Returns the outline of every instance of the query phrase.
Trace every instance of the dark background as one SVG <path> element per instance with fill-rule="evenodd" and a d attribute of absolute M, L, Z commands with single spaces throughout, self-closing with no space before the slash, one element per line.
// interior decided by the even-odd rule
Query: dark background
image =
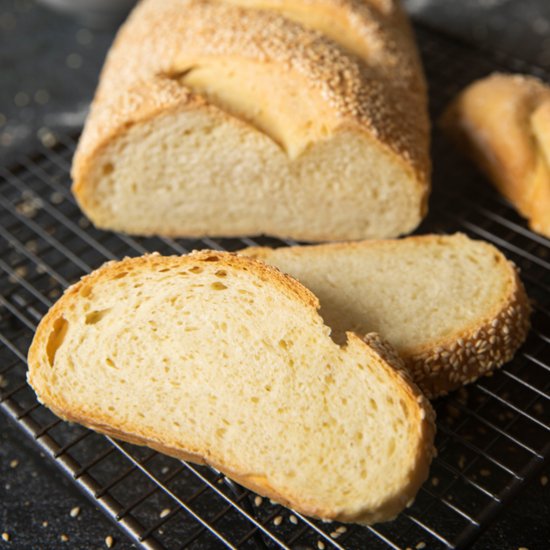
<path fill-rule="evenodd" d="M 0 163 L 10 165 L 20 153 L 31 151 L 40 141 L 48 146 L 55 144 L 57 133 L 79 130 L 84 120 L 105 54 L 113 38 L 116 21 L 109 24 L 57 14 L 31 0 L 0 0 Z M 123 534 L 69 483 L 51 462 L 39 454 L 33 444 L 4 415 L 0 413 L 0 533 L 10 533 L 10 542 L 0 541 L 0 548 L 105 548 L 105 536 L 112 535 L 117 549 L 133 547 Z M 542 67 L 550 68 L 550 0 L 404 0 L 405 5 L 414 18 L 431 24 L 488 49 L 498 49 Z M 550 549 L 550 467 L 548 467 L 531 483 L 475 544 L 474 549 Z M 69 517 L 70 509 L 79 506 L 80 512 L 76 518 Z"/>

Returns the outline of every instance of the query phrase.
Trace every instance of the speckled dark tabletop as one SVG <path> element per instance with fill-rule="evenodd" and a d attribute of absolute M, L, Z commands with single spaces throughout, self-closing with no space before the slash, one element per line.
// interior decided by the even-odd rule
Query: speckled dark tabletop
<path fill-rule="evenodd" d="M 32 150 L 38 141 L 53 143 L 57 133 L 79 128 L 83 122 L 105 54 L 113 38 L 114 28 L 91 28 L 87 22 L 56 14 L 30 0 L 0 0 L 0 164 L 10 164 L 18 153 Z M 106 548 L 106 536 L 112 536 L 117 549 L 133 548 L 127 538 L 69 482 L 4 415 L 0 413 L 0 534 L 8 533 L 9 541 L 0 538 L 0 548 Z M 550 67 L 550 2 L 546 0 L 409 0 L 404 3 L 414 16 L 485 47 L 503 50 L 542 66 Z M 550 548 L 550 466 L 522 490 L 523 491 L 474 545 L 474 549 L 515 549 L 544 550 Z"/>

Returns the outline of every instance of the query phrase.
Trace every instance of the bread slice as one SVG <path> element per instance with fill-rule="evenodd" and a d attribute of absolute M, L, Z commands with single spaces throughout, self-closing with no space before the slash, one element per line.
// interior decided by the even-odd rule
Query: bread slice
<path fill-rule="evenodd" d="M 441 120 L 442 127 L 466 153 L 470 155 L 504 196 L 511 201 L 521 214 L 528 219 L 531 229 L 550 238 L 550 86 L 536 78 L 529 76 L 497 73 L 470 84 L 448 107 Z"/>
<path fill-rule="evenodd" d="M 179 236 L 228 236 L 265 234 L 314 241 L 396 236 L 413 230 L 425 215 L 430 184 L 429 135 L 426 88 L 414 41 L 406 17 L 396 1 L 313 0 L 306 3 L 284 0 L 146 0 L 140 3 L 120 32 L 109 55 L 73 164 L 73 190 L 79 205 L 97 227 L 135 234 Z"/>
<path fill-rule="evenodd" d="M 388 241 L 378 241 L 272 249 L 266 248 L 250 248 L 241 252 L 274 265 L 298 279 L 319 298 L 321 305 L 320 313 L 337 338 L 343 338 L 347 330 L 363 335 L 374 330 L 388 340 L 403 358 L 417 385 L 431 398 L 441 395 L 472 381 L 510 360 L 528 333 L 530 308 L 528 299 L 515 267 L 493 246 L 485 242 L 472 240 L 461 233 L 450 236 L 432 235 Z"/>
<path fill-rule="evenodd" d="M 430 404 L 410 381 L 398 359 L 374 334 L 363 340 L 350 332 L 342 348 L 334 342 L 317 311 L 318 299 L 297 281 L 260 262 L 226 253 L 205 251 L 181 257 L 148 256 L 109 263 L 72 286 L 41 321 L 29 352 L 29 381 L 42 402 L 60 416 L 133 443 L 147 445 L 173 456 L 214 466 L 245 486 L 308 515 L 351 522 L 374 522 L 391 519 L 412 499 L 427 475 L 433 452 L 434 418 Z"/>

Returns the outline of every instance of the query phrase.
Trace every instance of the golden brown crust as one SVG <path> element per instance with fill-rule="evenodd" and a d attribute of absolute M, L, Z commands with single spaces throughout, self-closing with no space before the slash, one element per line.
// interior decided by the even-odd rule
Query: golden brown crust
<path fill-rule="evenodd" d="M 410 430 L 418 430 L 417 445 L 411 449 L 415 466 L 405 486 L 396 494 L 391 496 L 379 509 L 351 513 L 334 511 L 329 501 L 323 509 L 307 501 L 303 497 L 285 493 L 285 487 L 274 488 L 264 476 L 248 474 L 227 466 L 222 457 L 216 457 L 207 450 L 185 448 L 181 444 L 153 439 L 140 428 L 125 421 L 119 425 L 111 418 L 95 412 L 93 414 L 64 403 L 63 396 L 43 382 L 40 372 L 42 368 L 49 368 L 45 352 L 49 335 L 56 320 L 72 309 L 81 296 L 90 297 L 96 284 L 111 279 L 116 279 L 130 270 L 148 270 L 171 267 L 175 263 L 180 267 L 199 265 L 204 262 L 216 262 L 216 265 L 252 272 L 275 286 L 295 300 L 299 300 L 309 307 L 316 310 L 320 307 L 317 298 L 299 282 L 275 268 L 249 258 L 219 251 L 205 250 L 194 252 L 187 256 L 162 257 L 156 253 L 136 258 L 127 258 L 119 262 L 108 262 L 67 289 L 62 298 L 53 306 L 40 323 L 29 351 L 29 381 L 41 401 L 59 416 L 67 420 L 78 422 L 95 430 L 132 443 L 148 446 L 175 457 L 201 464 L 208 464 L 225 473 L 243 485 L 265 496 L 272 498 L 305 514 L 334 520 L 364 522 L 377 521 L 398 513 L 406 503 L 411 501 L 428 474 L 429 466 L 434 453 L 435 416 L 433 410 L 420 391 L 411 381 L 389 347 L 373 334 L 361 339 L 353 333 L 348 334 L 348 345 L 361 350 L 366 344 L 370 356 L 394 383 L 397 393 L 402 396 L 404 403 L 416 417 Z"/>
<path fill-rule="evenodd" d="M 441 120 L 441 125 L 447 133 L 478 165 L 488 176 L 492 182 L 515 206 L 521 214 L 529 219 L 530 228 L 550 238 L 550 88 L 536 78 L 519 75 L 495 74 L 470 84 L 448 107 Z"/>
<path fill-rule="evenodd" d="M 181 83 L 169 82 L 171 75 L 178 74 L 198 60 L 229 57 L 257 62 L 276 67 L 288 78 L 299 77 L 319 101 L 319 117 L 338 117 L 340 130 L 351 128 L 370 137 L 374 143 L 391 152 L 395 158 L 411 175 L 422 198 L 425 212 L 429 185 L 430 163 L 428 153 L 429 128 L 425 84 L 408 22 L 395 1 L 367 3 L 356 0 L 310 0 L 311 6 L 329 6 L 343 19 L 354 25 L 370 49 L 369 58 L 362 60 L 320 34 L 271 11 L 251 9 L 204 0 L 145 0 L 137 7 L 121 30 L 108 57 L 92 109 L 74 160 L 73 175 L 77 197 L 84 186 L 93 185 L 88 179 L 91 165 L 105 146 L 124 133 L 129 126 L 148 120 L 177 105 L 182 109 L 204 109 L 205 101 L 190 93 Z M 219 111 L 228 120 L 231 116 Z"/>
<path fill-rule="evenodd" d="M 459 334 L 415 348 L 401 351 L 401 356 L 414 381 L 429 399 L 444 395 L 491 372 L 512 359 L 515 353 L 525 340 L 529 331 L 531 308 L 529 300 L 514 264 L 506 259 L 503 254 L 487 243 L 483 243 L 502 265 L 507 267 L 509 280 L 506 293 L 492 311 L 488 311 L 485 316 L 474 324 L 467 327 Z M 332 250 L 355 249 L 392 246 L 396 241 L 378 240 L 346 243 L 335 243 L 307 246 L 312 249 L 320 248 L 327 254 Z M 270 247 L 251 247 L 240 252 L 257 259 L 269 262 Z M 446 236 L 434 235 L 407 237 L 407 241 L 415 243 L 435 242 L 444 240 Z M 293 247 L 296 253 L 300 254 L 301 247 Z"/>
<path fill-rule="evenodd" d="M 489 315 L 475 326 L 469 327 L 457 338 L 452 338 L 433 346 L 430 350 L 405 356 L 405 363 L 411 372 L 415 382 L 430 399 L 444 395 L 493 371 L 512 359 L 518 349 L 525 340 L 529 331 L 531 307 L 524 288 L 512 263 L 509 268 L 513 271 L 514 281 L 507 296 L 499 306 L 499 311 Z"/>

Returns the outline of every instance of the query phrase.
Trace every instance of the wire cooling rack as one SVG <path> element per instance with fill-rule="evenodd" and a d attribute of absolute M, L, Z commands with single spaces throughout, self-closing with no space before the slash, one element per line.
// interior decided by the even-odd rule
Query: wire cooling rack
<path fill-rule="evenodd" d="M 514 360 L 497 373 L 434 403 L 438 414 L 437 457 L 432 465 L 431 476 L 419 493 L 414 505 L 392 522 L 371 527 L 349 526 L 312 520 L 244 490 L 211 468 L 185 463 L 146 449 L 123 443 L 60 420 L 39 404 L 25 381 L 27 351 L 37 323 L 66 286 L 107 260 L 154 251 L 171 254 L 204 247 L 233 250 L 258 243 L 273 245 L 289 244 L 271 239 L 225 239 L 175 240 L 163 238 L 136 238 L 95 230 L 82 216 L 69 193 L 69 168 L 76 141 L 66 136 L 55 147 L 21 159 L 12 169 L 0 169 L 0 400 L 2 409 L 130 536 L 145 548 L 217 548 L 224 544 L 232 548 L 354 549 L 401 548 L 462 548 L 470 544 L 550 457 L 550 241 L 530 232 L 509 205 L 435 132 L 434 149 L 435 173 L 430 214 L 418 232 L 462 232 L 494 243 L 521 268 L 522 277 L 535 304 L 533 326 L 527 341 Z M 549 75 L 518 60 L 480 52 L 424 27 L 416 28 L 431 88 L 432 116 L 436 117 L 451 96 L 470 81 L 496 69 L 530 72 L 548 80 Z"/>

